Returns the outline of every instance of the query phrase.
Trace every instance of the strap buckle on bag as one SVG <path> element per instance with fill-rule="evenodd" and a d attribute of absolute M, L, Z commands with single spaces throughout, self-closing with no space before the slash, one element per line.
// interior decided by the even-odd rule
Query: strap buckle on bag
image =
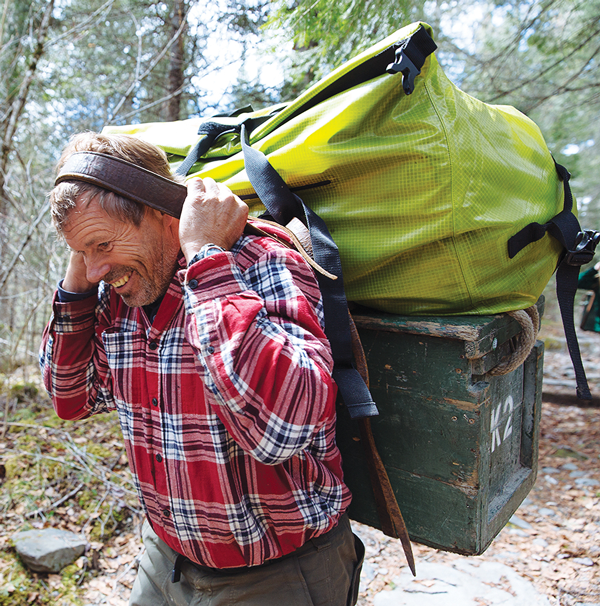
<path fill-rule="evenodd" d="M 391 74 L 401 72 L 403 76 L 403 88 L 406 95 L 410 95 L 414 91 L 415 83 L 415 79 L 421 72 L 407 56 L 404 52 L 407 45 L 404 45 L 395 50 L 395 62 L 388 65 L 386 71 Z"/>
<path fill-rule="evenodd" d="M 416 76 L 420 74 L 427 57 L 437 49 L 437 46 L 425 28 L 422 26 L 409 38 L 399 43 L 398 47 L 395 51 L 395 61 L 387 66 L 386 71 L 390 74 L 403 73 L 403 78 L 402 83 L 405 94 L 410 95 L 414 90 Z"/>
<path fill-rule="evenodd" d="M 575 249 L 567 251 L 564 260 L 566 264 L 574 266 L 581 266 L 590 262 L 591 262 L 594 257 L 596 247 L 600 241 L 600 232 L 592 230 L 583 230 L 578 233 L 575 242 Z"/>

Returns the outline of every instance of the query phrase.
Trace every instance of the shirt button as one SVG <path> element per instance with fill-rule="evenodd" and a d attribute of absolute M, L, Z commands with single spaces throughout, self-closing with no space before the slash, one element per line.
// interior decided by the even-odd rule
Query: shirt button
<path fill-rule="evenodd" d="M 149 348 L 152 350 L 156 350 L 158 346 L 156 342 L 155 343 L 154 341 L 149 343 Z"/>
<path fill-rule="evenodd" d="M 170 517 L 171 513 L 169 509 L 164 509 L 162 513 L 163 513 L 163 516 L 168 517 Z"/>
<path fill-rule="evenodd" d="M 209 354 L 213 354 L 214 352 L 215 351 L 213 346 L 209 346 L 207 347 L 207 351 Z"/>
<path fill-rule="evenodd" d="M 198 287 L 198 281 L 195 279 L 193 279 L 188 282 L 188 284 L 189 288 L 194 289 Z"/>
<path fill-rule="evenodd" d="M 163 458 L 161 454 L 157 454 L 156 457 L 156 459 L 159 463 L 162 462 Z"/>
<path fill-rule="evenodd" d="M 158 402 L 157 398 L 152 398 L 152 405 L 154 406 L 158 406 Z"/>

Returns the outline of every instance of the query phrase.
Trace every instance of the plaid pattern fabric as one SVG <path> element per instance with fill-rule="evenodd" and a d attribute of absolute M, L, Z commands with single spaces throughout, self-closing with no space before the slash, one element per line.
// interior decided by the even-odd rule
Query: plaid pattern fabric
<path fill-rule="evenodd" d="M 60 418 L 79 419 L 112 409 L 117 409 L 130 463 L 142 504 L 155 531 L 170 547 L 202 565 L 219 568 L 256 565 L 291 552 L 311 538 L 329 530 L 349 505 L 350 495 L 342 480 L 341 458 L 335 442 L 335 385 L 330 377 L 333 363 L 323 328 L 322 298 L 312 271 L 299 254 L 270 238 L 244 235 L 231 251 L 211 255 L 186 268 L 184 258 L 151 325 L 142 308 L 128 308 L 106 283 L 100 285 L 98 296 L 63 304 L 55 298 L 51 320 L 44 334 L 40 358 L 45 383 Z M 286 240 L 282 231 L 260 224 Z"/>

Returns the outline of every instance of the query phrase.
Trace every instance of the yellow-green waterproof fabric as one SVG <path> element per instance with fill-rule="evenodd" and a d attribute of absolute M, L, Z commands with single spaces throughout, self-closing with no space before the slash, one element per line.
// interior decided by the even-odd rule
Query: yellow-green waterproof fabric
<path fill-rule="evenodd" d="M 491 314 L 525 308 L 535 303 L 555 269 L 561 247 L 549 234 L 524 249 L 512 260 L 507 255 L 507 240 L 531 221 L 545 223 L 563 209 L 563 188 L 540 130 L 532 121 L 512 107 L 488 105 L 459 90 L 446 76 L 433 55 L 427 59 L 411 96 L 404 95 L 401 75 L 382 75 L 321 103 L 282 125 L 283 121 L 330 82 L 366 59 L 417 31 L 420 22 L 404 28 L 340 68 L 287 106 L 252 133 L 251 144 L 264 153 L 285 180 L 325 221 L 340 251 L 348 300 L 392 313 L 425 315 L 464 314 Z M 207 153 L 207 161 L 196 165 L 191 175 L 215 178 L 246 199 L 254 215 L 263 210 L 245 174 L 238 134 L 219 139 L 220 146 Z M 154 143 L 173 155 L 174 169 L 200 137 L 196 134 L 201 118 L 169 123 L 107 127 L 104 132 L 131 134 Z"/>

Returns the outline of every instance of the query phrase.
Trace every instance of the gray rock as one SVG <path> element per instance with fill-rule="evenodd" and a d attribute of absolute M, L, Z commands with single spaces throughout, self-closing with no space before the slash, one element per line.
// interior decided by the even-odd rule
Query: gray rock
<path fill-rule="evenodd" d="M 528 537 L 529 536 L 527 532 L 518 528 L 509 528 L 508 531 L 509 533 L 514 534 L 518 536 L 524 537 Z"/>
<path fill-rule="evenodd" d="M 399 577 L 394 578 L 395 587 L 392 591 L 383 591 L 374 595 L 373 606 L 474 606 L 485 604 L 492 606 L 551 606 L 548 598 L 537 591 L 533 583 L 521 576 L 509 566 L 499 562 L 456 560 L 448 564 L 440 564 L 425 562 L 417 564 L 418 578 L 414 579 L 409 571 L 403 570 Z"/>
<path fill-rule="evenodd" d="M 514 515 L 510 518 L 509 523 L 509 525 L 512 525 L 522 529 L 530 529 L 532 528 L 531 524 L 530 524 L 524 520 L 523 520 L 515 515 Z"/>
<path fill-rule="evenodd" d="M 574 483 L 578 486 L 596 486 L 600 485 L 599 481 L 592 478 L 589 478 L 584 477 L 580 478 L 577 478 Z"/>
<path fill-rule="evenodd" d="M 25 531 L 13 535 L 12 539 L 17 552 L 27 567 L 36 572 L 42 572 L 57 573 L 84 553 L 87 546 L 87 542 L 84 536 L 59 529 L 49 528 L 45 529 Z"/>
<path fill-rule="evenodd" d="M 593 560 L 591 558 L 587 557 L 582 557 L 584 558 L 573 558 L 573 561 L 579 564 L 586 566 L 593 566 L 594 564 Z"/>
<path fill-rule="evenodd" d="M 377 572 L 374 566 L 367 561 L 365 561 L 362 568 L 361 573 L 361 582 L 364 581 L 369 582 L 375 578 Z"/>

